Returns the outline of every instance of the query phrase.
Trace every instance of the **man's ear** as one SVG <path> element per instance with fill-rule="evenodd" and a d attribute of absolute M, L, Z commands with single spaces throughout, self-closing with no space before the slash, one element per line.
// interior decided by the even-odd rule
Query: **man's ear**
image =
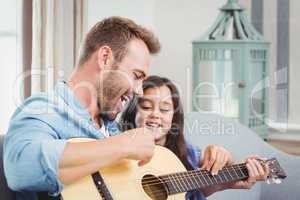
<path fill-rule="evenodd" d="M 110 47 L 108 46 L 103 46 L 99 48 L 97 52 L 97 62 L 99 69 L 103 69 L 112 64 L 112 60 L 113 56 L 112 55 L 112 51 Z"/>

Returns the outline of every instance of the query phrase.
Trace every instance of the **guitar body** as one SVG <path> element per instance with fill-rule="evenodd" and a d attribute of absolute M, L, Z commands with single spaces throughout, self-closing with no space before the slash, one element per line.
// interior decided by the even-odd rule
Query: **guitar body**
<path fill-rule="evenodd" d="M 156 198 L 150 198 L 145 191 L 142 185 L 142 179 L 144 175 L 151 175 L 158 176 L 173 173 L 187 171 L 176 155 L 166 148 L 160 146 L 156 146 L 154 155 L 150 162 L 141 167 L 138 166 L 137 161 L 129 160 L 123 160 L 113 166 L 100 169 L 99 171 L 102 176 L 107 187 L 114 200 L 150 200 Z M 93 181 L 92 176 L 87 176 L 70 185 L 66 185 L 64 190 L 62 192 L 63 200 L 98 200 L 102 199 Z M 181 200 L 185 200 L 185 193 L 181 193 L 165 197 L 155 199 Z M 72 139 L 71 142 L 82 142 L 91 141 L 91 139 L 80 139 Z"/>

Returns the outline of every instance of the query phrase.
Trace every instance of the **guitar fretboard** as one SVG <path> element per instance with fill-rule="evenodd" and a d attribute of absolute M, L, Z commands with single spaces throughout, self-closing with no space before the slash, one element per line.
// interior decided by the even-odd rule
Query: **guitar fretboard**
<path fill-rule="evenodd" d="M 219 174 L 212 177 L 211 173 L 206 170 L 195 170 L 184 172 L 176 173 L 160 176 L 159 177 L 165 184 L 167 186 L 169 194 L 170 195 L 178 193 L 190 191 L 191 190 L 203 188 L 224 183 L 234 182 L 240 180 L 248 178 L 248 172 L 245 163 L 225 167 L 217 173 Z"/>

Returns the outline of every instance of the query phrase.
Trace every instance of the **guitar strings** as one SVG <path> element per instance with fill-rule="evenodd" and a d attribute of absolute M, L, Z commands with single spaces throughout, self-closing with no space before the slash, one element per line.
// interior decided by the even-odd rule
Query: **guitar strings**
<path fill-rule="evenodd" d="M 163 188 L 154 190 L 150 190 L 152 194 L 154 194 L 155 197 L 159 197 L 167 195 L 166 194 L 166 190 L 163 186 Z M 200 172 L 200 175 L 203 175 L 202 173 L 204 172 L 204 176 L 205 175 L 211 175 L 208 171 L 201 171 L 191 170 L 193 171 L 188 171 L 192 173 L 191 176 L 193 176 L 193 174 L 198 173 Z M 240 166 L 234 165 L 236 166 L 230 166 L 226 168 L 238 169 L 240 170 L 243 169 L 244 169 L 245 164 L 237 164 Z M 159 182 L 158 184 L 157 182 L 153 183 L 153 181 L 147 181 L 151 184 L 146 184 L 146 186 L 150 186 L 162 184 Z M 178 175 L 177 180 L 183 180 L 187 177 L 191 177 L 189 176 L 179 176 Z M 164 183 L 174 182 L 172 180 L 166 181 L 168 180 L 164 180 Z M 179 192 L 175 190 L 169 192 L 175 192 L 174 194 L 178 193 Z M 204 186 L 208 186 L 211 184 L 204 184 L 201 182 Z M 146 178 L 149 180 L 149 179 L 153 179 L 158 180 L 153 177 L 151 178 Z M 171 177 L 167 179 L 172 179 L 176 180 L 177 179 Z M 179 187 L 182 188 L 185 190 L 185 188 L 183 187 Z M 197 181 L 196 184 L 197 185 L 198 185 Z M 188 187 L 186 186 L 185 186 L 186 188 Z M 198 187 L 201 188 L 201 186 Z M 198 175 L 199 175 L 199 174 L 195 174 Z M 231 177 L 233 178 L 232 175 Z M 182 186 L 181 183 L 180 185 Z M 241 168 L 242 166 L 243 168 Z M 227 179 L 226 181 L 228 181 Z"/>
<path fill-rule="evenodd" d="M 176 183 L 173 181 L 178 181 L 187 180 L 186 178 L 187 176 L 180 176 L 176 177 L 166 177 L 166 179 L 162 182 L 165 183 L 171 183 L 172 185 L 176 184 L 178 186 L 182 188 L 185 188 L 183 187 L 187 185 L 185 184 Z M 153 177 L 152 179 L 150 178 L 149 177 L 147 182 L 143 182 L 143 185 L 149 186 L 153 186 L 162 184 L 161 182 L 157 182 L 157 179 Z M 206 180 L 202 182 L 201 179 L 197 179 L 200 180 L 201 184 L 205 186 L 210 186 L 208 185 L 214 184 L 214 181 L 208 181 L 205 179 Z M 198 175 L 211 175 L 207 172 L 203 174 L 197 174 L 193 173 L 189 175 L 188 177 L 198 177 Z M 226 179 L 226 176 L 224 181 L 221 179 L 221 182 L 227 182 L 232 180 L 229 179 Z M 216 183 L 220 182 L 219 179 L 218 181 L 215 177 L 211 177 L 214 178 Z M 248 177 L 242 174 L 243 177 L 236 177 L 239 178 L 244 178 Z M 186 182 L 190 185 L 192 184 L 188 181 Z M 196 181 L 197 186 L 199 185 Z M 231 178 L 236 178 L 231 176 Z M 201 188 L 201 185 L 200 186 Z"/>
<path fill-rule="evenodd" d="M 164 183 L 175 182 L 172 179 L 176 181 L 179 180 L 183 180 L 187 177 L 198 177 L 198 175 L 203 175 L 201 176 L 208 175 L 212 175 L 206 170 L 200 170 L 202 171 L 196 170 L 190 170 L 192 171 L 188 171 L 189 175 L 180 175 L 180 173 L 173 173 L 179 175 L 175 178 L 173 178 L 165 175 L 159 176 L 167 178 L 162 182 Z M 246 163 L 241 163 L 235 165 L 224 167 L 226 168 L 222 170 L 227 170 L 227 171 L 231 178 L 235 178 L 236 177 L 231 176 L 229 170 L 240 170 L 241 174 L 245 179 L 249 176 L 244 174 L 243 170 L 247 169 L 246 168 Z M 165 197 L 166 195 L 166 190 L 168 190 L 164 187 L 159 189 L 149 191 L 156 197 Z M 151 186 L 155 185 L 162 184 L 161 182 L 153 181 L 148 181 L 146 185 L 147 186 Z M 174 194 L 179 193 L 181 192 L 176 191 L 175 187 L 174 190 L 169 190 L 172 188 L 168 188 L 170 193 Z M 200 183 L 206 187 L 210 185 L 206 180 L 204 185 L 201 180 L 200 178 Z M 143 178 L 147 180 L 153 179 L 151 180 L 157 180 L 156 177 L 151 177 L 147 178 Z M 188 190 L 187 186 L 183 184 L 183 186 L 186 186 L 186 189 L 184 187 L 178 188 L 180 189 Z M 196 185 L 200 187 L 196 188 L 197 189 L 201 188 L 201 185 L 199 185 L 196 181 Z M 230 181 L 226 179 L 226 175 L 225 178 L 225 182 L 226 182 Z M 214 183 L 215 182 L 211 181 L 211 182 L 213 186 Z M 239 174 L 235 171 L 234 172 L 239 176 Z M 219 181 L 215 179 L 216 183 L 217 182 Z M 222 179 L 221 177 L 221 181 L 223 181 Z M 188 180 L 188 184 L 190 184 Z M 215 178 L 214 175 L 213 178 Z M 181 172 L 184 173 L 186 172 Z M 175 184 L 178 185 L 180 184 Z"/>
<path fill-rule="evenodd" d="M 178 177 L 182 178 L 191 177 L 191 175 L 211 175 L 209 172 L 210 171 L 204 170 L 200 170 L 202 171 L 196 170 L 191 170 L 189 171 L 177 173 L 174 173 L 166 175 L 162 175 L 159 177 L 163 177 L 173 175 L 177 178 Z M 228 166 L 220 171 L 229 170 L 227 169 L 230 168 L 232 169 L 229 169 L 230 170 L 234 169 L 235 170 L 239 170 L 241 171 L 245 169 L 245 164 L 239 164 L 232 166 Z M 142 180 L 151 180 L 149 179 L 153 180 L 153 177 L 149 177 L 148 179 L 147 177 Z M 185 174 L 188 173 L 188 175 L 182 175 Z M 196 176 L 192 176 L 194 177 Z M 240 166 L 237 166 L 238 165 Z"/>
<path fill-rule="evenodd" d="M 234 168 L 232 169 L 241 171 L 246 169 L 246 163 L 238 163 L 240 164 L 236 164 L 229 166 L 224 167 L 221 171 L 227 170 L 229 168 Z M 162 175 L 160 176 L 176 175 L 180 175 L 182 173 L 186 174 L 187 172 L 190 173 L 195 173 L 193 174 L 200 173 L 208 173 L 208 171 L 207 170 L 203 170 L 195 169 L 197 170 L 192 170 L 184 172 L 174 173 L 166 175 Z M 190 175 L 181 175 L 181 177 L 190 177 Z M 150 177 L 148 178 L 144 178 L 144 180 L 151 179 L 153 178 Z"/>
<path fill-rule="evenodd" d="M 173 182 L 179 180 L 188 180 L 185 178 L 190 177 L 198 177 L 199 175 L 206 176 L 204 175 L 211 176 L 211 174 L 207 171 L 200 171 L 192 170 L 187 172 L 189 173 L 188 175 L 176 174 L 173 178 L 165 175 L 159 176 L 161 177 L 165 177 L 164 183 L 168 183 Z M 149 186 L 161 184 L 160 181 L 158 184 L 157 179 L 157 177 L 148 177 L 150 178 L 145 178 L 142 180 L 148 180 L 144 182 L 143 183 L 143 184 Z M 233 169 L 236 170 L 243 170 L 246 168 L 240 168 L 236 166 L 230 166 L 231 170 Z M 204 185 L 211 184 L 207 181 L 206 180 Z M 210 177 L 215 179 L 215 181 L 218 181 L 214 176 Z M 225 176 L 225 181 L 229 181 L 226 178 Z M 235 178 L 230 175 L 230 172 L 229 175 L 233 178 Z M 235 172 L 238 176 L 240 175 Z M 242 176 L 245 176 L 243 173 Z M 200 182 L 202 182 L 201 179 Z M 211 183 L 213 183 L 212 180 Z"/>
<path fill-rule="evenodd" d="M 208 172 L 189 172 L 189 174 L 187 175 L 179 175 L 171 177 L 161 176 L 159 177 L 163 177 L 166 178 L 162 180 L 167 183 L 172 182 L 172 180 L 175 181 L 179 180 L 179 181 L 183 180 L 187 180 L 186 178 L 192 177 L 194 178 L 198 178 L 199 175 L 205 176 L 205 175 L 218 182 L 221 181 L 219 180 L 217 180 L 218 178 L 222 181 L 228 181 L 225 176 L 225 180 L 222 180 L 222 178 L 220 177 L 216 178 L 215 176 L 210 176 L 212 175 Z M 155 177 L 151 177 L 147 178 L 142 179 L 144 180 L 146 179 L 148 181 L 144 181 L 143 184 L 151 185 L 152 183 L 155 184 L 160 184 L 158 183 L 157 182 L 157 178 Z M 245 173 L 243 172 L 241 174 L 237 174 L 240 178 L 241 176 L 243 177 L 246 175 L 242 174 Z M 204 183 L 206 184 L 208 183 L 209 185 L 209 182 L 205 179 Z M 232 178 L 236 178 L 234 177 L 233 177 L 229 174 L 231 177 Z M 200 179 L 200 182 L 202 182 L 202 179 Z M 189 182 L 188 180 L 187 182 Z"/>

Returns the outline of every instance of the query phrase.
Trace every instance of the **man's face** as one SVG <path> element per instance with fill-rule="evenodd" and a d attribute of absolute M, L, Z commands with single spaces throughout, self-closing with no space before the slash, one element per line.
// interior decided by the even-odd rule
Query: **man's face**
<path fill-rule="evenodd" d="M 110 120 L 114 120 L 118 114 L 125 108 L 125 104 L 129 102 L 132 98 L 135 93 L 142 95 L 142 82 L 148 74 L 150 62 L 151 57 L 147 47 L 143 41 L 139 40 L 132 40 L 128 45 L 128 50 L 125 56 L 120 63 L 114 63 L 110 66 L 108 70 L 105 70 L 100 73 L 100 80 L 98 96 L 98 105 L 100 108 L 102 116 Z"/>

